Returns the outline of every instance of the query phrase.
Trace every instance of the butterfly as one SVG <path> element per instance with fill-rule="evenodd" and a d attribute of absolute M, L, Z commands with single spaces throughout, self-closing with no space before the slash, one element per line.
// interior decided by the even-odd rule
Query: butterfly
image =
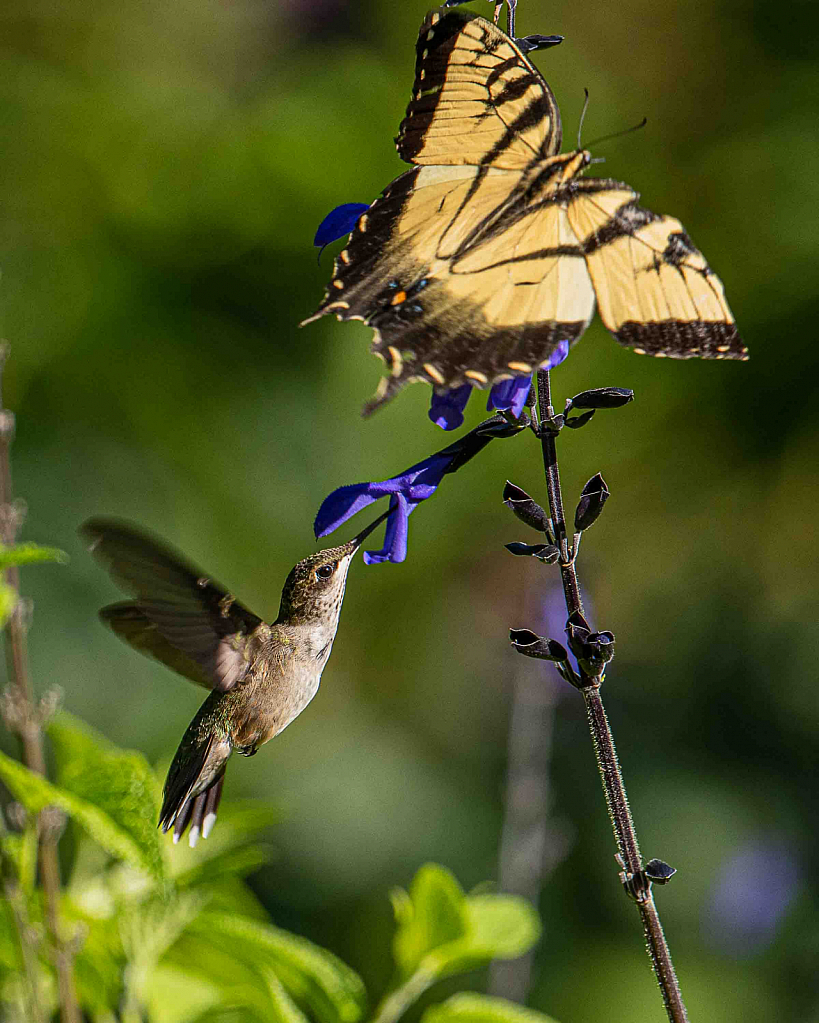
<path fill-rule="evenodd" d="M 419 31 L 413 92 L 396 140 L 398 155 L 413 167 L 391 182 L 355 223 L 346 245 L 337 258 L 323 302 L 306 324 L 332 312 L 340 320 L 361 319 L 375 330 L 371 349 L 387 363 L 389 373 L 365 408 L 365 415 L 389 400 L 404 384 L 424 380 L 439 392 L 469 384 L 483 388 L 550 364 L 560 345 L 580 339 L 596 308 L 617 341 L 639 353 L 677 358 L 748 359 L 747 350 L 740 339 L 720 282 L 677 219 L 655 214 L 638 205 L 639 194 L 619 180 L 581 176 L 593 158 L 586 149 L 561 154 L 561 117 L 553 92 L 519 44 L 491 22 L 465 11 L 429 12 Z"/>

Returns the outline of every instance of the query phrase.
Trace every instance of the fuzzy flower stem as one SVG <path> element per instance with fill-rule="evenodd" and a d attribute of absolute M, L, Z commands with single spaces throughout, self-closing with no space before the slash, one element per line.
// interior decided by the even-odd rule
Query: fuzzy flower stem
<path fill-rule="evenodd" d="M 26 608 L 19 595 L 19 570 L 15 565 L 6 569 L 5 582 L 16 592 L 17 602 L 7 621 L 4 631 L 9 688 L 7 704 L 12 710 L 12 721 L 22 743 L 24 761 L 30 770 L 45 776 L 46 766 L 40 717 L 34 699 L 28 664 L 26 637 Z M 44 899 L 47 928 L 52 946 L 58 986 L 61 1023 L 80 1023 L 81 1019 L 74 982 L 72 954 L 60 934 L 59 907 L 61 888 L 56 831 L 46 826 L 40 840 L 40 870 Z M 2 407 L 2 394 L 0 390 L 0 541 L 6 546 L 13 546 L 23 516 L 19 505 L 13 501 L 11 477 L 10 449 L 14 433 L 14 414 Z M 0 347 L 0 384 L 9 348 L 3 343 Z"/>
<path fill-rule="evenodd" d="M 618 860 L 624 868 L 622 878 L 627 890 L 638 906 L 648 949 L 670 1023 L 689 1023 L 678 982 L 649 883 L 645 877 L 635 829 L 611 731 L 600 694 L 602 675 L 592 678 L 581 671 L 580 690 L 584 698 L 591 735 L 618 850 Z M 568 614 L 583 613 L 574 559 L 571 553 L 566 527 L 558 468 L 555 439 L 557 433 L 548 426 L 554 417 L 548 369 L 537 373 L 539 425 L 550 511 L 561 556 L 559 565 Z"/>

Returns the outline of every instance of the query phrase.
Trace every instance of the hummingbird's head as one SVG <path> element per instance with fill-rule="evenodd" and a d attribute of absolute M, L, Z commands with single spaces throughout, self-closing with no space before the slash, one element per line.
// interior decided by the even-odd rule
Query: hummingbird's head
<path fill-rule="evenodd" d="M 287 621 L 293 624 L 305 624 L 311 621 L 330 625 L 334 633 L 337 625 L 344 594 L 348 571 L 353 558 L 365 538 L 392 512 L 391 508 L 378 518 L 346 544 L 319 552 L 299 562 L 289 573 L 283 589 L 278 622 Z"/>

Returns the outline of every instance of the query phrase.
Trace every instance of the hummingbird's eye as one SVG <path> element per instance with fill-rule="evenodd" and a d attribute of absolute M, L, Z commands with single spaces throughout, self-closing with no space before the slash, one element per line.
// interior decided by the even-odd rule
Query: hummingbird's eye
<path fill-rule="evenodd" d="M 315 572 L 317 579 L 325 580 L 330 578 L 333 574 L 336 565 L 326 564 L 317 568 L 316 573 Z"/>

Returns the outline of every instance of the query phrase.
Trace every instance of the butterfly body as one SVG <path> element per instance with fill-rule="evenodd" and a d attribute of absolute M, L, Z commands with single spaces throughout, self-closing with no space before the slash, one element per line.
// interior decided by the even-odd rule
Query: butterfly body
<path fill-rule="evenodd" d="M 444 391 L 467 383 L 484 388 L 547 363 L 561 341 L 576 342 L 588 325 L 596 307 L 617 341 L 642 353 L 679 358 L 747 358 L 719 281 L 677 220 L 651 213 L 637 204 L 638 193 L 620 181 L 583 176 L 592 156 L 586 149 L 562 154 L 560 114 L 549 86 L 516 44 L 496 26 L 472 14 L 430 12 L 419 33 L 414 92 L 395 143 L 400 157 L 416 165 L 392 182 L 359 219 L 337 260 L 326 297 L 311 320 L 330 312 L 340 320 L 359 319 L 374 328 L 373 351 L 385 360 L 390 371 L 366 412 L 385 402 L 405 384 L 420 379 Z"/>

